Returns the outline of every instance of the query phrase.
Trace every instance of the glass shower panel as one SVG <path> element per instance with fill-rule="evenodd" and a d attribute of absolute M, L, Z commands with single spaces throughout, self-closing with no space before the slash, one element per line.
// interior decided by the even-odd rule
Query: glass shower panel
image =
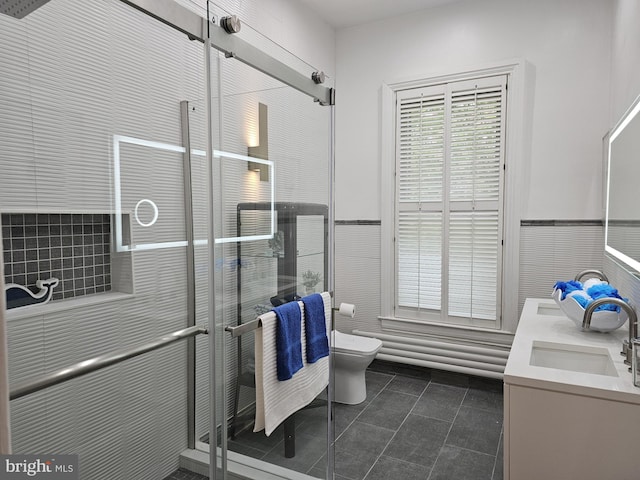
<path fill-rule="evenodd" d="M 216 287 L 216 304 L 223 327 L 245 323 L 277 305 L 315 291 L 320 292 L 328 289 L 328 245 L 330 109 L 320 106 L 309 97 L 233 59 L 220 57 L 221 152 L 215 160 L 220 173 L 219 233 L 216 267 L 220 272 L 220 282 Z M 259 470 L 264 468 L 265 463 L 285 468 L 285 478 L 302 473 L 319 478 L 326 478 L 328 451 L 328 431 L 330 404 L 325 390 L 308 408 L 295 412 L 295 454 L 285 450 L 284 427 L 280 426 L 268 437 L 264 431 L 253 432 L 256 400 L 255 381 L 254 332 L 235 338 L 226 332 L 214 354 L 223 376 L 218 384 L 222 391 L 216 407 L 223 415 L 216 427 L 222 451 L 228 451 L 228 462 L 240 462 Z M 253 159 L 267 162 L 266 174 L 253 164 Z"/>
<path fill-rule="evenodd" d="M 0 164 L 3 170 L 0 199 L 6 280 L 33 288 L 37 279 L 59 278 L 50 303 L 8 310 L 11 385 L 105 354 L 128 349 L 188 327 L 187 229 L 191 219 L 185 216 L 184 158 L 180 108 L 182 100 L 206 97 L 203 45 L 118 0 L 94 2 L 55 0 L 20 21 L 0 14 Z M 25 454 L 78 454 L 82 480 L 162 479 L 179 467 L 179 457 L 187 444 L 187 341 L 183 341 L 10 402 L 14 451 Z M 204 125 L 193 125 L 192 136 L 206 137 Z"/>

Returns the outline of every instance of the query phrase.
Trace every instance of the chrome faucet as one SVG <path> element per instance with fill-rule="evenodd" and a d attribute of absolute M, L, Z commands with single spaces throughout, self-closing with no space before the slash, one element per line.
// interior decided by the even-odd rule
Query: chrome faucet
<path fill-rule="evenodd" d="M 637 315 L 633 307 L 623 300 L 616 298 L 611 298 L 607 297 L 597 299 L 590 303 L 585 310 L 583 321 L 583 330 L 589 330 L 592 316 L 595 309 L 602 305 L 609 304 L 613 304 L 618 306 L 624 310 L 628 315 L 629 327 L 629 335 L 628 340 L 624 340 L 621 353 L 625 358 L 624 364 L 632 365 L 633 347 L 633 340 L 638 339 L 638 322 Z"/>
<path fill-rule="evenodd" d="M 581 272 L 576 275 L 575 278 L 576 281 L 581 281 L 583 277 L 584 277 L 588 275 L 593 275 L 602 280 L 608 283 L 609 283 L 609 281 L 606 275 L 602 272 L 598 270 L 590 269 Z"/>

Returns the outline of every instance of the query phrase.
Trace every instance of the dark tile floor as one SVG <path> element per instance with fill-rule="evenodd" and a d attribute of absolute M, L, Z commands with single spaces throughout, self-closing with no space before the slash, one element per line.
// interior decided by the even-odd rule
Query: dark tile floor
<path fill-rule="evenodd" d="M 179 469 L 163 479 L 164 480 L 207 480 L 208 477 L 197 474 L 184 469 Z"/>
<path fill-rule="evenodd" d="M 391 363 L 375 361 L 367 372 L 368 397 L 363 404 L 352 406 L 336 405 L 336 462 L 335 467 L 336 479 L 345 480 L 413 480 L 437 480 L 441 479 L 472 480 L 502 480 L 502 382 L 441 371 L 410 367 Z"/>
<path fill-rule="evenodd" d="M 335 404 L 335 479 L 342 480 L 502 480 L 502 381 L 377 361 L 367 369 L 367 399 L 360 405 Z M 291 459 L 285 458 L 281 429 L 277 430 L 270 437 L 245 431 L 228 443 L 231 450 L 320 478 L 325 478 L 326 458 L 324 454 L 326 437 L 326 411 L 322 408 L 300 411 L 296 416 L 296 456 Z M 180 471 L 164 480 L 192 480 L 192 478 L 176 476 Z M 196 480 L 204 477 L 192 477 Z"/>

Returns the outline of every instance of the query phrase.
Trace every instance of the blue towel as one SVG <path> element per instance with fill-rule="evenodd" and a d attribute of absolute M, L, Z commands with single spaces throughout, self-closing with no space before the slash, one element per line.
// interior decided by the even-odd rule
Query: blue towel
<path fill-rule="evenodd" d="M 622 298 L 619 294 L 618 290 L 606 283 L 595 285 L 587 289 L 586 293 L 594 300 L 601 298 L 615 298 L 627 301 L 626 299 Z M 598 311 L 603 310 L 619 312 L 621 307 L 613 304 L 604 304 L 595 309 Z"/>
<path fill-rule="evenodd" d="M 566 282 L 560 281 L 556 282 L 554 288 L 562 290 L 561 300 L 564 300 L 569 293 L 576 290 L 583 290 L 583 286 L 579 281 L 571 280 Z"/>
<path fill-rule="evenodd" d="M 326 321 L 323 298 L 320 294 L 317 293 L 301 298 L 304 305 L 305 313 L 306 355 L 308 363 L 313 363 L 320 359 L 329 355 L 329 347 L 327 335 Z"/>
<path fill-rule="evenodd" d="M 301 343 L 301 312 L 298 302 L 295 301 L 273 308 L 277 318 L 276 333 L 276 342 L 277 374 L 278 380 L 283 381 L 290 379 L 299 370 L 303 367 Z"/>

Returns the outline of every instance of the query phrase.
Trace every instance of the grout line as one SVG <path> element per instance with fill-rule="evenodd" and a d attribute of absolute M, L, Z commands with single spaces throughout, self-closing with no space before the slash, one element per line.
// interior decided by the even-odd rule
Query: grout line
<path fill-rule="evenodd" d="M 467 387 L 464 395 L 456 412 L 456 414 L 453 419 L 450 427 L 445 438 L 442 446 L 441 446 L 439 451 L 428 478 L 424 480 L 430 480 L 434 469 L 441 454 L 443 447 L 447 444 L 447 440 L 454 425 L 460 410 L 467 396 L 470 387 Z"/>
<path fill-rule="evenodd" d="M 347 426 L 341 434 L 334 439 L 334 445 L 344 434 L 357 420 L 362 414 L 369 406 L 380 394 L 389 384 L 393 379 L 397 375 L 393 374 L 388 374 L 392 376 L 392 377 L 380 390 L 366 405 L 354 418 Z M 377 373 L 379 372 L 374 372 Z"/>
<path fill-rule="evenodd" d="M 457 449 L 466 451 L 481 455 L 495 458 L 495 456 L 489 453 L 479 451 L 464 447 L 457 446 L 455 445 L 450 445 L 453 447 Z"/>
<path fill-rule="evenodd" d="M 491 478 L 494 480 L 497 464 L 498 466 L 498 454 L 500 451 L 500 447 L 502 443 L 503 445 L 504 439 L 503 435 L 504 433 L 504 422 L 503 424 L 500 436 L 496 450 L 495 458 Z M 502 461 L 504 462 L 504 458 Z"/>
<path fill-rule="evenodd" d="M 380 453 L 371 465 L 371 466 L 363 478 L 365 480 L 375 465 L 381 457 L 386 449 L 396 436 L 400 429 L 404 424 L 413 410 L 418 401 L 421 397 L 422 394 L 416 398 L 413 405 L 409 410 L 405 417 L 392 436 L 381 451 Z M 431 379 L 424 388 L 422 393 L 426 390 L 427 386 L 431 383 Z M 391 382 L 389 382 L 380 392 L 384 391 Z M 396 393 L 402 393 L 401 391 Z M 411 463 L 410 461 L 405 463 Z M 388 390 L 391 391 L 396 391 L 394 390 Z M 394 374 L 394 379 L 396 376 Z"/>
<path fill-rule="evenodd" d="M 356 416 L 338 437 L 336 437 L 333 443 L 335 450 L 335 445 L 337 442 L 357 420 L 362 414 L 370 405 L 386 388 L 393 380 L 396 376 L 396 374 L 392 374 L 384 373 L 392 376 L 391 377 L 380 390 Z M 367 476 L 377 461 L 379 457 L 372 463 L 370 468 L 364 476 L 363 479 Z M 336 471 L 334 462 L 334 475 L 336 474 L 340 475 L 340 473 Z M 386 450 L 387 443 L 382 451 Z M 373 372 L 376 373 L 381 373 L 379 372 Z M 391 437 L 395 436 L 395 434 Z"/>

